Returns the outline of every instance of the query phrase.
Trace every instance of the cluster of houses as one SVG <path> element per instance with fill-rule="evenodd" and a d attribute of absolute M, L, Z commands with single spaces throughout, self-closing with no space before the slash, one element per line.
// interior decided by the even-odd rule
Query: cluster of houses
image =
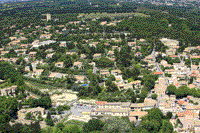
<path fill-rule="evenodd" d="M 148 110 L 155 107 L 159 108 L 165 114 L 172 111 L 173 115 L 171 121 L 174 125 L 177 131 L 195 130 L 200 132 L 200 127 L 199 114 L 200 106 L 192 103 L 199 103 L 200 99 L 189 96 L 183 99 L 176 99 L 175 95 L 170 96 L 166 95 L 166 90 L 168 85 L 173 84 L 177 87 L 184 85 L 186 85 L 190 88 L 200 88 L 200 64 L 195 65 L 191 61 L 191 67 L 187 66 L 183 59 L 199 59 L 200 57 L 199 53 L 191 53 L 192 50 L 200 50 L 200 46 L 194 47 L 187 47 L 181 54 L 177 54 L 177 50 L 179 47 L 179 42 L 175 40 L 164 38 L 160 41 L 168 48 L 165 53 L 159 52 L 153 52 L 142 60 L 148 63 L 145 65 L 140 65 L 150 70 L 159 77 L 154 88 L 149 93 L 150 95 L 156 93 L 158 96 L 157 100 L 154 100 L 149 97 L 145 98 L 144 103 L 118 102 L 94 101 L 78 101 L 81 103 L 91 104 L 96 106 L 96 108 L 88 114 L 91 116 L 107 115 L 118 116 L 128 116 L 131 121 L 140 121 L 142 117 L 146 115 Z M 51 40 L 53 35 L 45 30 L 39 37 L 39 40 L 35 40 L 30 44 L 21 44 L 28 38 L 14 36 L 10 37 L 11 42 L 7 44 L 4 48 L 0 48 L 1 57 L 0 61 L 7 61 L 15 64 L 21 55 L 27 63 L 31 63 L 32 67 L 32 72 L 29 65 L 25 67 L 25 71 L 29 73 L 25 75 L 34 78 L 39 78 L 44 71 L 44 69 L 37 69 L 37 66 L 50 65 L 44 60 L 36 61 L 36 56 L 37 52 L 27 50 L 31 48 L 39 48 L 40 46 L 49 45 L 53 43 L 58 43 L 58 47 L 64 48 L 69 46 L 67 45 L 73 42 L 76 47 L 77 42 L 67 41 L 60 41 L 58 42 Z M 115 55 L 114 53 L 115 49 L 121 51 L 121 46 L 112 46 L 103 53 L 94 53 L 92 56 L 94 61 L 89 62 L 93 69 L 93 73 L 97 74 L 106 79 L 112 74 L 115 78 L 114 82 L 120 91 L 131 89 L 140 89 L 143 87 L 140 80 L 131 81 L 123 80 L 122 75 L 122 71 L 116 68 Z M 80 71 L 85 70 L 86 61 L 88 55 L 84 54 L 78 54 L 77 50 L 71 51 L 68 50 L 62 54 L 65 55 L 76 56 L 78 57 L 70 69 L 75 69 Z M 127 42 L 128 46 L 130 46 L 132 51 L 136 57 L 143 57 L 144 55 L 140 52 L 141 48 L 140 44 L 144 45 L 148 45 L 147 40 L 133 38 L 131 42 Z M 111 41 L 120 42 L 123 40 L 119 37 L 119 38 L 112 37 L 109 39 L 100 38 L 99 41 L 91 39 L 83 39 L 86 43 L 84 46 L 97 48 L 98 44 L 103 42 L 104 46 L 109 46 Z M 102 57 L 106 57 L 115 62 L 114 68 L 108 69 L 97 68 L 95 61 Z M 73 94 L 64 93 L 59 95 L 53 95 L 51 98 L 54 103 L 77 100 L 77 96 Z M 38 108 L 22 109 L 18 111 L 18 115 L 24 117 L 29 112 L 36 116 L 37 116 L 40 111 L 43 117 L 45 114 L 45 110 L 39 107 Z M 90 82 L 86 74 L 81 73 L 73 75 L 76 80 L 75 83 L 80 84 L 89 84 Z M 164 58 L 159 64 L 154 58 L 160 54 L 164 57 L 169 56 L 173 59 L 179 58 L 180 63 L 169 64 Z M 2 96 L 15 96 L 15 92 L 18 86 L 12 86 L 0 90 Z M 53 80 L 59 78 L 64 78 L 70 75 L 66 73 L 56 72 L 49 72 L 47 77 Z M 13 48 L 18 57 L 14 58 L 5 58 L 5 54 L 9 53 L 9 48 Z M 46 49 L 46 59 L 52 58 L 55 52 L 52 48 Z M 65 68 L 65 61 L 58 61 L 53 64 L 55 68 Z M 116 25 L 121 21 L 114 21 L 109 23 L 106 21 L 101 21 L 100 25 Z M 64 34 L 67 30 L 65 25 L 58 25 L 58 27 L 63 28 L 62 31 L 56 30 L 55 33 L 60 34 Z M 80 25 L 78 30 L 88 30 L 89 28 L 85 25 Z M 66 25 L 70 24 L 79 25 L 82 21 L 71 21 Z M 16 33 L 23 37 L 24 33 L 17 29 Z M 178 127 L 176 127 L 177 123 L 175 119 L 176 114 L 179 120 Z M 53 27 L 49 26 L 47 26 L 42 28 L 48 30 Z M 194 77 L 194 81 L 188 82 L 191 77 Z M 31 34 L 37 34 L 34 30 Z M 121 34 L 119 33 L 112 33 L 112 35 L 117 34 Z M 35 27 L 39 30 L 40 26 Z M 166 68 L 163 70 L 160 68 L 162 67 Z M 96 22 L 96 19 L 91 20 Z M 73 31 L 76 29 L 70 29 Z M 127 37 L 128 32 L 125 36 Z"/>
<path fill-rule="evenodd" d="M 3 96 L 8 96 L 6 97 L 11 96 L 15 97 L 16 95 L 17 86 L 15 85 L 13 85 L 13 86 L 1 89 L 0 90 L 0 95 Z"/>

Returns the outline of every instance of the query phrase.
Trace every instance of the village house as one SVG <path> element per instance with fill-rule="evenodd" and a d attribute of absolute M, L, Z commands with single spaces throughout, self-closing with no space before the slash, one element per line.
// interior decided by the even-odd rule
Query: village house
<path fill-rule="evenodd" d="M 138 52 L 134 54 L 136 57 L 141 57 L 142 55 L 142 53 Z"/>
<path fill-rule="evenodd" d="M 81 59 L 85 59 L 87 56 L 85 54 L 81 54 L 80 57 Z"/>
<path fill-rule="evenodd" d="M 35 75 L 37 79 L 40 75 L 41 75 L 44 70 L 45 69 L 36 69 L 34 70 L 33 70 L 32 74 L 33 78 Z"/>
<path fill-rule="evenodd" d="M 94 60 L 95 59 L 97 59 L 101 58 L 101 53 L 97 53 L 93 55 Z"/>
<path fill-rule="evenodd" d="M 44 51 L 48 53 L 54 52 L 55 51 L 51 48 L 48 49 Z"/>
<path fill-rule="evenodd" d="M 52 35 L 53 34 L 42 34 L 41 36 L 40 34 L 40 39 L 50 39 Z"/>
<path fill-rule="evenodd" d="M 170 57 L 173 59 L 178 58 L 178 56 L 176 55 L 171 55 Z"/>
<path fill-rule="evenodd" d="M 85 99 L 81 99 L 77 101 L 79 102 L 77 103 L 84 104 L 96 105 L 97 100 L 96 102 L 96 100 L 89 100 Z"/>
<path fill-rule="evenodd" d="M 76 80 L 75 84 L 76 83 L 83 83 L 87 82 L 88 84 L 89 81 L 86 76 L 82 75 L 74 75 L 74 77 Z"/>
<path fill-rule="evenodd" d="M 27 49 L 28 48 L 30 44 L 22 44 L 20 45 L 22 49 Z"/>
<path fill-rule="evenodd" d="M 16 96 L 15 91 L 16 93 L 17 86 L 13 86 L 15 85 L 12 86 L 7 88 L 0 89 L 1 95 L 2 96 L 14 96 L 15 97 Z"/>
<path fill-rule="evenodd" d="M 8 51 L 1 51 L 1 56 L 3 56 L 8 53 L 10 52 Z"/>
<path fill-rule="evenodd" d="M 134 81 L 130 82 L 130 84 L 134 85 L 135 88 L 138 89 L 141 87 L 141 81 L 139 80 Z"/>
<path fill-rule="evenodd" d="M 106 26 L 112 26 L 110 25 L 116 26 L 116 24 L 112 22 L 108 23 L 110 24 L 106 24 Z"/>
<path fill-rule="evenodd" d="M 200 87 L 200 78 L 196 78 L 198 79 L 194 80 L 193 84 L 197 86 L 198 87 Z"/>
<path fill-rule="evenodd" d="M 91 47 L 95 47 L 96 49 L 96 45 L 100 42 L 93 42 L 88 45 Z"/>
<path fill-rule="evenodd" d="M 154 72 L 154 75 L 159 75 L 157 76 L 162 77 L 163 76 L 163 72 Z"/>
<path fill-rule="evenodd" d="M 46 55 L 46 60 L 48 58 L 52 58 L 54 54 L 55 53 L 51 53 Z"/>
<path fill-rule="evenodd" d="M 194 121 L 193 117 L 190 117 L 187 116 L 183 117 L 178 117 L 180 123 L 179 124 L 177 131 L 180 132 L 186 132 L 193 131 L 194 127 Z"/>
<path fill-rule="evenodd" d="M 104 77 L 106 77 L 110 76 L 110 74 L 109 70 L 107 70 L 103 69 L 105 70 L 100 70 L 100 75 Z"/>
<path fill-rule="evenodd" d="M 66 74 L 54 72 L 51 72 L 51 73 L 48 77 L 52 79 L 61 78 L 63 77 L 64 78 L 68 75 Z"/>
<path fill-rule="evenodd" d="M 26 72 L 30 72 L 30 66 L 26 66 L 25 69 Z"/>
<path fill-rule="evenodd" d="M 101 25 L 103 25 L 107 24 L 107 21 L 104 21 L 99 24 Z"/>
<path fill-rule="evenodd" d="M 76 61 L 78 62 L 74 62 L 73 67 L 74 68 L 82 69 L 83 67 L 83 62 L 82 62 Z"/>
<path fill-rule="evenodd" d="M 19 59 L 17 58 L 11 58 L 9 59 L 10 63 L 17 63 L 15 62 Z"/>
<path fill-rule="evenodd" d="M 38 108 L 23 109 L 22 109 L 17 112 L 19 117 L 21 118 L 25 118 L 26 114 L 30 112 L 32 115 L 33 117 L 34 115 L 37 119 L 37 117 L 39 114 L 40 112 L 41 114 L 41 116 L 44 117 L 45 113 L 45 109 L 40 107 L 36 107 Z"/>
<path fill-rule="evenodd" d="M 57 62 L 56 64 L 55 62 L 55 67 L 62 68 L 64 68 L 64 62 Z"/>
<path fill-rule="evenodd" d="M 130 122 L 132 122 L 135 121 L 133 122 L 141 121 L 141 118 L 149 113 L 145 111 L 130 111 L 129 114 L 129 118 Z"/>
<path fill-rule="evenodd" d="M 136 44 L 136 42 L 128 42 L 128 44 L 130 47 L 134 47 Z"/>
<path fill-rule="evenodd" d="M 121 49 L 121 48 L 117 46 L 112 46 L 112 50 L 113 52 L 116 48 L 119 52 Z"/>
<path fill-rule="evenodd" d="M 17 37 L 13 36 L 14 37 L 9 37 L 9 38 L 11 41 L 16 40 L 17 40 Z"/>
<path fill-rule="evenodd" d="M 141 111 L 144 107 L 144 103 L 131 103 L 131 107 L 130 105 L 131 111 Z"/>
<path fill-rule="evenodd" d="M 36 55 L 37 52 L 30 52 L 29 54 L 29 58 L 33 58 L 34 59 Z"/>
<path fill-rule="evenodd" d="M 164 60 L 161 60 L 160 64 L 164 66 L 164 65 L 168 64 L 168 62 Z"/>
<path fill-rule="evenodd" d="M 141 38 L 142 39 L 137 40 L 142 43 L 146 42 L 146 40 Z"/>
<path fill-rule="evenodd" d="M 130 106 L 130 102 L 110 102 L 102 101 L 98 101 L 96 102 L 97 108 L 91 112 L 91 115 L 95 115 L 93 116 L 100 115 L 104 115 L 119 116 L 128 116 L 129 114 Z"/>
<path fill-rule="evenodd" d="M 107 56 L 114 56 L 114 51 L 108 51 Z"/>
<path fill-rule="evenodd" d="M 59 45 L 61 47 L 66 47 L 67 45 L 66 46 L 66 41 L 61 41 Z"/>
<path fill-rule="evenodd" d="M 173 49 L 171 48 L 166 50 L 166 54 L 170 56 L 173 55 L 175 55 L 176 51 L 176 49 Z"/>
<path fill-rule="evenodd" d="M 66 55 L 77 55 L 77 52 L 66 52 Z"/>
<path fill-rule="evenodd" d="M 121 75 L 121 73 L 122 73 L 120 69 L 116 69 L 118 70 L 111 70 L 111 75 L 118 76 L 116 75 Z"/>
<path fill-rule="evenodd" d="M 195 55 L 197 56 L 192 56 L 191 54 L 190 58 L 193 59 L 199 59 L 200 57 L 200 56 Z"/>
<path fill-rule="evenodd" d="M 166 46 L 170 47 L 179 46 L 179 41 L 174 40 L 165 38 L 161 38 L 163 39 L 160 39 L 162 43 Z"/>

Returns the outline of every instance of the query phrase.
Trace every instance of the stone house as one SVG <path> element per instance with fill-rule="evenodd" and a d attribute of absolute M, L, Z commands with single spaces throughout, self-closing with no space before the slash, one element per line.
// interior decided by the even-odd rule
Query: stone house
<path fill-rule="evenodd" d="M 57 62 L 56 64 L 55 62 L 55 67 L 63 68 L 64 66 L 64 62 Z"/>
<path fill-rule="evenodd" d="M 17 88 L 17 86 L 12 86 L 7 88 L 1 89 L 0 88 L 1 96 L 14 96 L 15 98 L 15 92 Z"/>

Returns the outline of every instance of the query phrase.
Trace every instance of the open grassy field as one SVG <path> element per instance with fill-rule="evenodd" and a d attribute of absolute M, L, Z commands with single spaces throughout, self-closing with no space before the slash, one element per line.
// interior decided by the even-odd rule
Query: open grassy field
<path fill-rule="evenodd" d="M 37 83 L 29 81 L 24 82 L 30 87 L 37 89 L 47 89 L 52 88 L 52 86 L 44 84 Z"/>
<path fill-rule="evenodd" d="M 113 18 L 114 17 L 129 16 L 138 16 L 145 17 L 149 17 L 149 16 L 142 13 L 93 13 L 87 14 L 81 13 L 78 15 L 82 15 L 86 16 L 82 19 L 89 19 L 98 18 L 105 17 L 109 17 Z"/>

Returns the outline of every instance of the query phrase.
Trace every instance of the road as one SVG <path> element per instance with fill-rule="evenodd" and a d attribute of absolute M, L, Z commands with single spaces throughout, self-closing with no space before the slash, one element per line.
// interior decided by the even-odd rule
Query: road
<path fill-rule="evenodd" d="M 63 117 L 56 122 L 57 124 L 58 122 L 63 120 L 67 118 L 64 118 L 69 115 L 75 117 L 73 116 L 78 117 L 83 117 L 82 112 L 90 112 L 95 109 L 95 106 L 83 104 L 81 107 L 80 104 L 77 103 L 77 99 L 76 101 L 69 103 L 68 104 L 68 105 L 72 105 L 73 103 L 73 106 L 71 106 L 70 110 L 66 111 L 62 111 L 62 112 L 61 116 Z"/>
<path fill-rule="evenodd" d="M 72 113 L 72 115 L 80 116 L 84 116 L 82 114 L 82 112 L 90 112 L 96 108 L 91 105 L 87 105 L 85 104 L 81 106 L 79 104 L 75 103 L 74 106 L 72 106 L 70 110 Z"/>
<path fill-rule="evenodd" d="M 163 100 L 162 96 L 163 97 L 166 95 L 165 92 L 167 88 L 168 84 L 169 86 L 168 80 L 165 76 L 165 74 L 162 70 L 159 65 L 156 61 L 155 53 L 155 49 L 154 48 L 151 54 L 151 55 L 153 59 L 156 63 L 156 67 L 157 71 L 162 72 L 163 74 L 162 78 L 159 78 L 158 80 L 158 84 L 155 85 L 154 90 L 155 88 L 155 92 L 158 96 L 157 98 L 158 104 L 157 102 L 157 107 L 159 107 L 159 102 L 160 104 L 161 100 Z"/>

